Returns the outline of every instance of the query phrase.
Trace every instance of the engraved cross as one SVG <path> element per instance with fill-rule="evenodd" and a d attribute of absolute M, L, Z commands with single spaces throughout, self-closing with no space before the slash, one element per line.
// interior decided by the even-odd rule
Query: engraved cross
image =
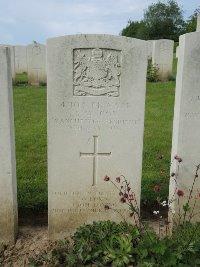
<path fill-rule="evenodd" d="M 98 136 L 93 136 L 94 138 L 94 152 L 92 153 L 86 153 L 80 152 L 80 157 L 93 157 L 93 186 L 97 184 L 97 177 L 98 161 L 98 157 L 101 156 L 107 157 L 111 156 L 111 152 L 107 153 L 99 153 L 98 150 Z"/>

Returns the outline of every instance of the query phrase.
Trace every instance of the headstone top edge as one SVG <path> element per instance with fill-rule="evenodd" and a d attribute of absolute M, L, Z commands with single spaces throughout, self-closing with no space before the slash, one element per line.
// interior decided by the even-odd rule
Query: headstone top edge
<path fill-rule="evenodd" d="M 26 46 L 24 47 L 31 47 L 36 46 L 36 45 L 45 47 L 47 45 L 40 43 L 31 43 L 33 44 L 29 44 Z"/>
<path fill-rule="evenodd" d="M 9 46 L 1 46 L 0 44 L 0 50 L 4 50 L 8 51 L 10 49 Z"/>
<path fill-rule="evenodd" d="M 47 45 L 51 44 L 50 43 L 59 41 L 64 40 L 81 39 L 85 39 L 85 38 L 89 39 L 98 38 L 103 40 L 113 39 L 117 41 L 117 40 L 121 41 L 125 41 L 134 43 L 138 42 L 138 43 L 146 45 L 146 40 L 143 40 L 135 38 L 128 37 L 115 35 L 105 34 L 75 34 L 73 35 L 68 35 L 56 37 L 51 38 L 47 39 Z"/>

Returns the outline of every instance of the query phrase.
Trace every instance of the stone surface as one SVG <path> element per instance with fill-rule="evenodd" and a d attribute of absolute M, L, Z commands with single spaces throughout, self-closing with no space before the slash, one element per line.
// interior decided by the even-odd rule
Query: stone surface
<path fill-rule="evenodd" d="M 152 64 L 158 67 L 159 69 L 158 73 L 160 81 L 161 80 L 166 80 L 168 76 L 172 71 L 173 57 L 173 53 L 174 41 L 165 39 L 160 39 L 162 40 L 155 40 L 153 43 L 152 62 Z"/>
<path fill-rule="evenodd" d="M 197 17 L 197 26 L 196 31 L 199 32 L 200 32 L 200 13 Z"/>
<path fill-rule="evenodd" d="M 131 186 L 136 195 L 137 202 L 140 203 L 140 196 L 142 161 L 145 92 L 147 61 L 147 52 L 146 41 L 123 37 L 106 35 L 76 35 L 50 39 L 47 43 L 48 111 L 48 168 L 49 190 L 49 239 L 57 239 L 73 233 L 81 224 L 101 220 L 108 220 L 121 221 L 124 215 L 128 221 L 134 221 L 129 216 L 128 206 L 119 202 L 119 193 L 111 183 L 103 181 L 106 174 L 113 179 L 122 174 L 131 182 Z M 117 211 L 103 209 L 106 204 Z"/>
<path fill-rule="evenodd" d="M 12 93 L 12 84 L 11 65 L 10 50 L 8 47 L 4 47 L 0 46 L 0 60 L 1 64 L 0 81 L 0 208 L 0 242 L 10 243 L 14 243 L 15 238 L 17 230 L 17 205 L 16 172 L 15 153 L 14 130 L 13 112 Z"/>
<path fill-rule="evenodd" d="M 176 49 L 176 58 L 180 57 L 179 56 L 179 46 L 177 46 Z"/>
<path fill-rule="evenodd" d="M 36 85 L 37 85 L 41 82 L 46 82 L 46 46 L 38 43 L 33 43 L 35 44 L 28 45 L 27 48 L 27 56 L 28 76 L 28 80 L 29 84 Z"/>
<path fill-rule="evenodd" d="M 180 206 L 188 200 L 189 190 L 191 189 L 194 178 L 196 166 L 200 163 L 200 123 L 200 66 L 200 33 L 196 32 L 182 35 L 179 40 L 179 56 L 177 72 L 177 78 L 175 103 L 173 129 L 172 152 L 172 161 L 171 172 L 178 173 L 178 185 L 174 182 L 174 178 L 171 176 L 170 191 L 170 199 L 174 196 L 177 201 L 172 202 L 172 209 L 177 215 L 179 208 L 178 200 L 179 198 Z M 200 220 L 199 212 L 200 208 L 199 194 L 200 192 L 200 181 L 198 177 L 196 181 L 194 191 L 190 202 L 192 209 L 196 200 L 196 205 L 194 208 L 194 213 L 197 213 L 193 220 Z M 179 172 L 178 171 L 178 162 L 174 158 L 175 154 L 182 158 L 183 162 L 180 163 Z M 184 196 L 178 198 L 177 191 L 178 190 L 183 190 Z"/>
<path fill-rule="evenodd" d="M 11 69 L 13 83 L 15 80 L 15 53 L 14 46 L 6 44 L 1 44 L 0 46 L 6 47 L 5 46 L 10 48 L 11 63 Z"/>
<path fill-rule="evenodd" d="M 17 46 L 14 46 L 15 52 L 15 71 L 16 73 L 20 73 L 27 72 L 27 51 L 26 46 L 19 45 L 15 45 Z"/>

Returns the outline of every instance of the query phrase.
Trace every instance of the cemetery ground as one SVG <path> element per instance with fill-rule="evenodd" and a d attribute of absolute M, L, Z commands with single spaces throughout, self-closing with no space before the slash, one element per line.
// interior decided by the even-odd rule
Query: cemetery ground
<path fill-rule="evenodd" d="M 32 266 L 60 266 L 138 266 L 167 266 L 199 266 L 200 261 L 198 253 L 200 245 L 199 240 L 199 230 L 196 225 L 184 224 L 185 228 L 178 228 L 171 238 L 165 235 L 168 227 L 167 220 L 167 210 L 166 206 L 158 216 L 153 215 L 158 209 L 158 196 L 162 201 L 167 199 L 168 195 L 171 146 L 175 83 L 172 78 L 167 82 L 147 83 L 143 159 L 142 184 L 141 207 L 142 220 L 135 227 L 124 222 L 117 224 L 113 222 L 99 222 L 92 225 L 79 228 L 73 238 L 74 246 L 70 241 L 64 240 L 55 243 L 48 241 L 47 220 L 47 129 L 46 106 L 46 85 L 36 87 L 28 85 L 26 73 L 18 74 L 14 89 L 14 104 L 15 126 L 18 193 L 19 217 L 19 232 L 15 246 L 0 246 L 0 266 L 9 267 Z M 134 218 L 137 210 L 131 209 L 130 217 Z M 154 233 L 145 226 L 147 222 L 154 229 Z M 123 184 L 121 178 L 117 177 L 115 182 Z M 105 181 L 109 181 L 108 177 L 102 177 Z M 174 64 L 174 75 L 176 71 L 176 64 Z M 110 209 L 109 205 L 105 208 Z"/>
<path fill-rule="evenodd" d="M 7 255 L 6 257 L 5 266 L 28 266 L 28 258 L 35 257 L 42 252 L 48 251 L 52 245 L 48 243 L 47 234 L 47 133 L 46 104 L 46 86 L 34 87 L 26 84 L 27 78 L 26 74 L 17 74 L 17 85 L 14 86 L 14 105 L 15 127 L 16 150 L 18 191 L 19 219 L 20 229 L 16 249 L 6 250 Z M 168 194 L 170 156 L 174 97 L 175 81 L 162 83 L 147 83 L 145 124 L 144 143 L 143 166 L 142 191 L 142 214 L 145 219 L 154 220 L 153 215 L 153 211 L 156 205 L 156 196 L 153 190 L 154 185 L 159 183 L 160 187 L 160 194 L 165 200 Z M 157 223 L 152 224 L 157 230 Z"/>

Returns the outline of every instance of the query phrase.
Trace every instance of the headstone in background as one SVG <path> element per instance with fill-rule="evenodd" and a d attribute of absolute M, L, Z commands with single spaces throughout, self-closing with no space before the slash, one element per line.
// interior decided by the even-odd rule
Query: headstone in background
<path fill-rule="evenodd" d="M 16 75 L 15 74 L 15 53 L 14 46 L 5 44 L 0 44 L 0 48 L 1 46 L 5 47 L 9 47 L 10 48 L 11 62 L 11 69 L 12 77 L 12 81 L 15 82 Z"/>
<path fill-rule="evenodd" d="M 140 200 L 143 139 L 145 94 L 147 62 L 147 52 L 146 41 L 123 37 L 104 35 L 77 35 L 49 39 L 47 45 L 48 109 L 48 168 L 49 190 L 49 239 L 58 239 L 71 234 L 82 224 L 102 220 L 112 220 L 120 222 L 125 216 L 129 222 L 134 222 L 129 216 L 130 212 L 125 204 L 120 203 L 119 193 L 111 183 L 103 181 L 106 174 L 113 179 L 122 174 L 129 180 L 134 191 L 139 206 Z M 103 209 L 106 204 L 117 211 Z"/>
<path fill-rule="evenodd" d="M 179 46 L 177 46 L 176 49 L 176 58 L 180 57 L 179 56 Z"/>
<path fill-rule="evenodd" d="M 149 40 L 147 41 L 148 45 L 147 48 L 148 46 L 148 60 L 151 60 L 152 59 L 152 55 L 153 45 L 154 40 Z"/>
<path fill-rule="evenodd" d="M 27 55 L 28 75 L 28 80 L 29 84 L 34 85 L 39 85 L 41 81 L 42 83 L 45 82 L 46 82 L 46 46 L 38 43 L 33 43 L 35 44 L 28 45 L 27 48 Z"/>
<path fill-rule="evenodd" d="M 15 45 L 17 46 L 14 46 L 15 52 L 15 71 L 16 73 L 20 73 L 27 72 L 27 55 L 26 46 L 19 45 Z"/>
<path fill-rule="evenodd" d="M 159 68 L 158 73 L 159 79 L 163 81 L 166 80 L 167 80 L 168 76 L 172 73 L 173 57 L 173 53 L 174 41 L 165 39 L 160 39 L 162 40 L 155 40 L 153 43 L 152 62 L 152 64 L 158 67 Z"/>
<path fill-rule="evenodd" d="M 9 243 L 14 243 L 17 231 L 17 197 L 16 174 L 15 149 L 14 127 L 13 112 L 12 89 L 11 59 L 10 52 L 10 48 L 1 46 L 0 49 L 0 60 L 1 64 L 0 79 L 0 242 Z"/>
<path fill-rule="evenodd" d="M 200 14 L 198 14 L 197 19 L 197 26 L 196 31 L 199 32 L 200 32 Z"/>
<path fill-rule="evenodd" d="M 175 212 L 169 215 L 178 217 L 179 205 L 182 209 L 182 205 L 187 202 L 190 188 L 191 189 L 195 174 L 196 167 L 200 162 L 200 123 L 199 125 L 200 117 L 200 32 L 195 32 L 193 33 L 189 33 L 181 36 L 179 40 L 179 55 L 177 71 L 176 90 L 174 115 L 172 149 L 172 159 L 173 163 L 171 167 L 171 172 L 178 173 L 178 187 L 176 184 L 173 177 L 171 177 L 170 190 L 170 200 L 175 192 L 175 200 L 172 204 L 172 210 Z M 192 210 L 196 201 L 194 212 L 197 215 L 192 219 L 200 221 L 200 203 L 199 199 L 200 187 L 200 181 L 199 177 L 196 181 L 190 204 Z M 178 161 L 173 159 L 177 155 L 184 160 L 180 163 L 179 172 L 178 169 Z M 178 198 L 177 190 L 184 192 L 184 196 Z"/>

